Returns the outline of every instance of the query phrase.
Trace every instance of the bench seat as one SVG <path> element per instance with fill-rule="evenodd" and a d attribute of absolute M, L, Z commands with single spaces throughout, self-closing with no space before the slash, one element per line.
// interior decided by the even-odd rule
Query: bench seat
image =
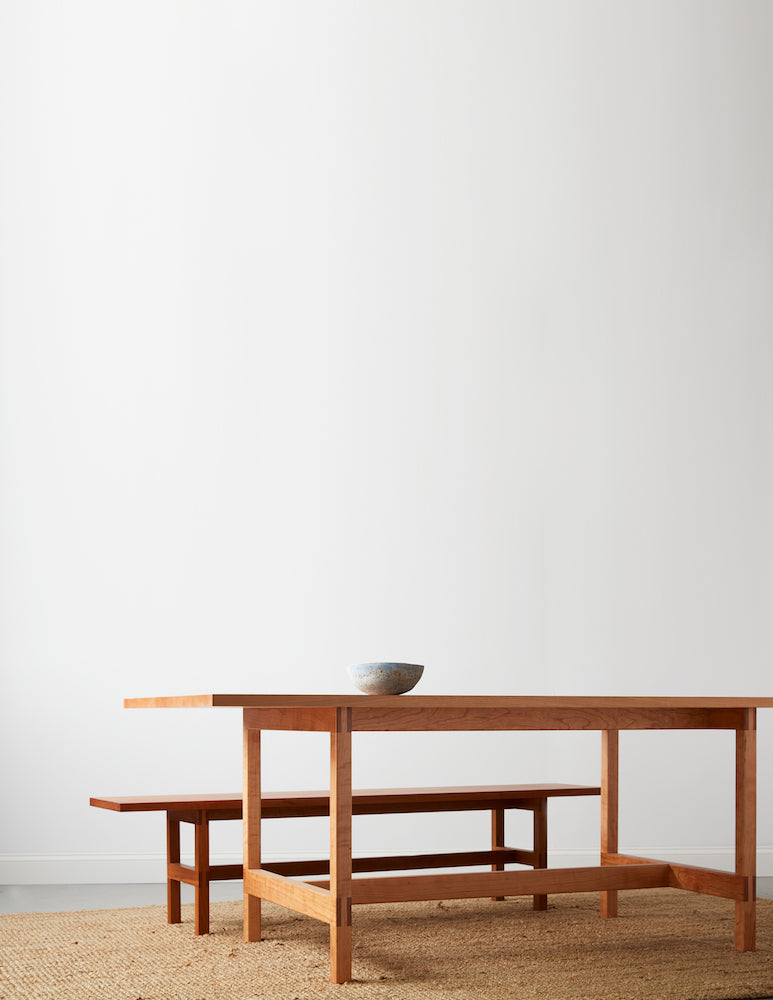
<path fill-rule="evenodd" d="M 491 849 L 480 851 L 353 859 L 353 872 L 394 871 L 490 864 L 493 870 L 503 870 L 506 863 L 515 863 L 537 868 L 547 867 L 547 800 L 556 797 L 600 795 L 599 786 L 554 783 L 542 784 L 353 790 L 352 815 L 373 815 L 486 810 L 491 812 L 492 828 Z M 167 818 L 167 847 L 168 923 L 180 923 L 180 884 L 185 883 L 195 886 L 195 933 L 209 933 L 209 885 L 211 881 L 242 878 L 242 865 L 209 865 L 209 822 L 213 820 L 234 820 L 242 818 L 242 794 L 215 793 L 206 795 L 168 795 L 91 797 L 92 806 L 120 812 L 164 811 Z M 262 819 L 329 816 L 329 794 L 321 791 L 263 792 L 261 799 Z M 533 812 L 533 846 L 529 849 L 508 848 L 504 841 L 504 817 L 508 808 Z M 278 874 L 293 876 L 326 874 L 330 869 L 327 859 L 271 863 L 263 862 L 263 867 Z M 191 823 L 195 829 L 194 866 L 180 863 L 180 822 Z M 547 908 L 547 895 L 534 895 L 534 909 Z"/>

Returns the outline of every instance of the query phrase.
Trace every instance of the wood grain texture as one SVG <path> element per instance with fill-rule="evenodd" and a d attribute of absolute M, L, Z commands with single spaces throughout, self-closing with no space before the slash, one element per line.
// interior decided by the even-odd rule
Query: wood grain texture
<path fill-rule="evenodd" d="M 336 707 L 295 706 L 263 706 L 265 707 L 245 708 L 245 717 L 250 727 L 263 730 L 284 731 L 308 731 L 333 732 L 336 722 Z"/>
<path fill-rule="evenodd" d="M 242 793 L 201 793 L 199 794 L 150 795 L 90 797 L 90 805 L 119 812 L 152 811 L 163 811 L 172 810 L 178 812 L 188 810 L 195 811 L 200 809 L 217 810 L 236 810 L 241 817 L 242 801 Z"/>
<path fill-rule="evenodd" d="M 329 709 L 351 708 L 353 730 L 385 731 L 484 730 L 644 729 L 739 728 L 737 711 L 757 706 L 773 708 L 773 698 L 670 698 L 495 696 L 420 696 L 203 694 L 146 698 L 127 698 L 123 704 L 129 708 L 210 707 L 242 707 L 263 712 L 266 723 L 274 728 L 324 730 L 333 727 Z"/>
<path fill-rule="evenodd" d="M 655 708 L 642 706 L 509 706 L 505 704 L 486 705 L 416 706 L 409 702 L 396 706 L 356 706 L 353 710 L 353 730 L 358 731 L 542 731 L 632 729 L 691 729 L 736 728 L 736 714 L 727 716 L 718 710 L 692 706 Z"/>
<path fill-rule="evenodd" d="M 243 874 L 243 866 L 239 864 L 225 864 L 209 866 L 208 871 L 209 881 L 241 879 Z M 195 867 L 177 862 L 169 864 L 168 868 L 169 876 L 179 882 L 195 886 L 199 878 L 199 874 Z"/>
<path fill-rule="evenodd" d="M 303 881 L 277 875 L 265 869 L 245 871 L 245 889 L 252 896 L 261 898 L 327 923 L 335 920 L 336 912 L 336 898 L 327 890 L 309 884 Z"/>
<path fill-rule="evenodd" d="M 197 884 L 197 873 L 195 867 L 178 862 L 173 862 L 168 865 L 168 874 L 176 881 L 193 886 Z"/>
<path fill-rule="evenodd" d="M 497 807 L 491 810 L 491 822 L 492 848 L 495 852 L 498 849 L 503 850 L 505 846 L 505 810 L 501 807 Z M 492 865 L 492 871 L 501 871 L 505 870 L 504 856 L 500 853 Z M 504 896 L 491 897 L 493 901 L 504 901 Z"/>
<path fill-rule="evenodd" d="M 746 884 L 743 877 L 727 872 L 671 862 L 668 862 L 670 870 L 669 887 L 716 896 L 733 900 L 744 899 Z M 622 854 L 610 854 L 602 853 L 601 860 L 603 865 L 628 865 L 663 864 L 663 860 Z"/>
<path fill-rule="evenodd" d="M 587 707 L 608 708 L 736 708 L 773 707 L 773 697 L 706 697 L 552 696 L 446 695 L 419 695 L 381 696 L 358 694 L 333 695 L 323 694 L 222 694 L 209 694 L 151 697 L 135 697 L 123 699 L 126 708 L 225 707 L 311 707 L 391 708 L 400 712 L 405 708 L 459 707 L 484 708 L 499 707 L 533 709 L 542 707 L 551 709 Z"/>
<path fill-rule="evenodd" d="M 352 862 L 352 873 L 398 871 L 453 867 L 466 867 L 495 863 L 533 865 L 536 858 L 534 851 L 503 847 L 498 849 L 409 855 L 395 855 L 354 858 Z M 263 868 L 280 875 L 299 876 L 329 874 L 329 862 L 326 858 L 282 862 L 263 862 Z"/>
<path fill-rule="evenodd" d="M 247 804 L 243 811 L 243 860 L 245 869 L 259 869 L 261 858 L 261 785 L 260 731 L 248 727 L 245 720 L 243 727 L 243 800 Z M 243 885 L 244 898 L 243 934 L 245 942 L 253 942 L 261 940 L 261 905 L 259 896 L 249 891 L 246 878 Z"/>
<path fill-rule="evenodd" d="M 671 887 L 698 893 L 716 896 L 739 901 L 744 900 L 747 887 L 746 880 L 741 876 L 701 867 L 670 863 L 671 876 L 669 883 Z"/>
<path fill-rule="evenodd" d="M 180 881 L 174 878 L 170 870 L 174 866 L 179 864 L 181 855 L 180 850 L 180 821 L 167 814 L 167 920 L 169 924 L 181 923 L 181 890 Z"/>
<path fill-rule="evenodd" d="M 601 861 L 602 865 L 638 865 L 671 863 L 662 860 L 646 857 L 630 855 L 622 853 L 601 852 Z"/>
<path fill-rule="evenodd" d="M 348 982 L 351 978 L 352 932 L 351 910 L 352 906 L 352 868 L 351 845 L 352 819 L 351 752 L 351 708 L 337 708 L 335 731 L 331 733 L 330 765 L 330 880 L 331 894 L 335 899 L 335 914 L 330 923 L 330 978 L 333 983 Z"/>
<path fill-rule="evenodd" d="M 352 886 L 353 904 L 481 897 L 496 895 L 527 895 L 663 887 L 669 884 L 669 866 L 665 862 L 641 866 L 613 866 L 516 871 L 442 874 L 354 879 Z"/>
<path fill-rule="evenodd" d="M 487 810 L 500 804 L 503 808 L 529 808 L 530 803 L 544 797 L 591 796 L 600 794 L 600 786 L 559 783 L 465 786 L 402 787 L 378 789 L 359 789 L 353 791 L 353 810 L 357 815 L 417 812 Z M 211 819 L 241 819 L 243 797 L 241 793 L 203 793 L 201 794 L 91 797 L 89 805 L 119 812 L 173 811 L 189 822 L 194 822 L 196 810 L 206 809 Z M 292 818 L 329 815 L 329 793 L 321 790 L 271 792 L 262 790 L 262 818 Z"/>
<path fill-rule="evenodd" d="M 488 810 L 500 806 L 506 809 L 532 809 L 535 802 L 546 797 L 596 796 L 600 794 L 600 786 L 545 783 L 539 784 L 480 786 L 458 786 L 415 788 L 361 789 L 352 791 L 353 803 L 352 807 L 354 815 L 379 815 L 396 813 Z M 262 802 L 263 818 L 272 818 L 329 815 L 329 797 L 325 792 L 300 792 L 264 793 Z"/>
<path fill-rule="evenodd" d="M 535 868 L 547 868 L 548 858 L 547 799 L 541 799 L 535 806 L 533 817 L 533 840 L 536 857 Z M 537 911 L 546 911 L 548 906 L 548 898 L 546 894 L 535 894 L 533 901 L 533 908 Z"/>
<path fill-rule="evenodd" d="M 736 874 L 742 877 L 745 884 L 744 898 L 735 903 L 735 950 L 744 951 L 755 950 L 756 944 L 756 710 L 748 709 L 743 726 L 736 731 Z"/>
<path fill-rule="evenodd" d="M 195 933 L 201 935 L 209 933 L 209 824 L 206 810 L 201 810 L 194 828 L 195 832 L 194 854 L 196 874 L 194 907 L 195 919 Z"/>
<path fill-rule="evenodd" d="M 602 855 L 618 853 L 618 787 L 619 733 L 615 730 L 607 730 L 602 733 L 602 757 L 601 768 L 602 772 L 601 795 L 601 838 L 600 843 Z M 618 912 L 618 899 L 616 890 L 602 892 L 600 900 L 601 916 L 607 918 L 616 917 Z"/>

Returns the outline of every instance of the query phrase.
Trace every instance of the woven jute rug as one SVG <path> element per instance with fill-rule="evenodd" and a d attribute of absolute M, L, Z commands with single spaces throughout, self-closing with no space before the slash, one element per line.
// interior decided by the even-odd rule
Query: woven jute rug
<path fill-rule="evenodd" d="M 773 900 L 759 900 L 757 951 L 740 954 L 733 949 L 733 905 L 727 901 L 663 889 L 621 893 L 619 918 L 605 921 L 599 917 L 597 895 L 552 895 L 548 912 L 533 912 L 528 898 L 358 906 L 354 912 L 353 982 L 339 986 L 329 983 L 328 926 L 264 903 L 264 941 L 247 945 L 241 940 L 241 902 L 213 904 L 210 936 L 194 936 L 191 906 L 183 906 L 183 924 L 167 926 L 164 907 L 0 916 L 0 996 L 5 1000 L 286 1000 L 314 998 L 437 1000 L 448 998 L 505 998 L 559 1000 L 724 1000 L 773 996 Z"/>

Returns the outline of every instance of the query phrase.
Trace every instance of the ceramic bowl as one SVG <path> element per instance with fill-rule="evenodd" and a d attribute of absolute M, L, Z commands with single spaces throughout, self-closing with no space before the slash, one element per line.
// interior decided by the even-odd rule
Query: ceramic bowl
<path fill-rule="evenodd" d="M 422 675 L 424 669 L 423 665 L 389 662 L 374 662 L 354 665 L 347 668 L 352 681 L 358 689 L 367 694 L 380 695 L 397 695 L 411 690 L 418 682 Z"/>

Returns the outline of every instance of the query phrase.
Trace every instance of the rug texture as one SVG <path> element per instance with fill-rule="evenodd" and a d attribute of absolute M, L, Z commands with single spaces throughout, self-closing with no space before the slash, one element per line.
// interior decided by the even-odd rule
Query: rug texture
<path fill-rule="evenodd" d="M 353 982 L 339 986 L 329 983 L 328 928 L 322 923 L 264 903 L 264 941 L 245 945 L 241 938 L 241 902 L 213 904 L 210 936 L 194 936 L 191 905 L 183 907 L 183 925 L 168 925 L 163 907 L 0 916 L 0 996 L 5 1000 L 304 1000 L 311 998 L 438 1000 L 449 998 L 516 998 L 522 1000 L 724 1000 L 773 996 L 773 900 L 759 900 L 757 951 L 740 954 L 733 949 L 733 905 L 727 901 L 666 889 L 620 893 L 620 917 L 609 920 L 599 918 L 597 895 L 553 895 L 547 912 L 533 912 L 529 898 L 357 906 L 353 917 Z"/>

